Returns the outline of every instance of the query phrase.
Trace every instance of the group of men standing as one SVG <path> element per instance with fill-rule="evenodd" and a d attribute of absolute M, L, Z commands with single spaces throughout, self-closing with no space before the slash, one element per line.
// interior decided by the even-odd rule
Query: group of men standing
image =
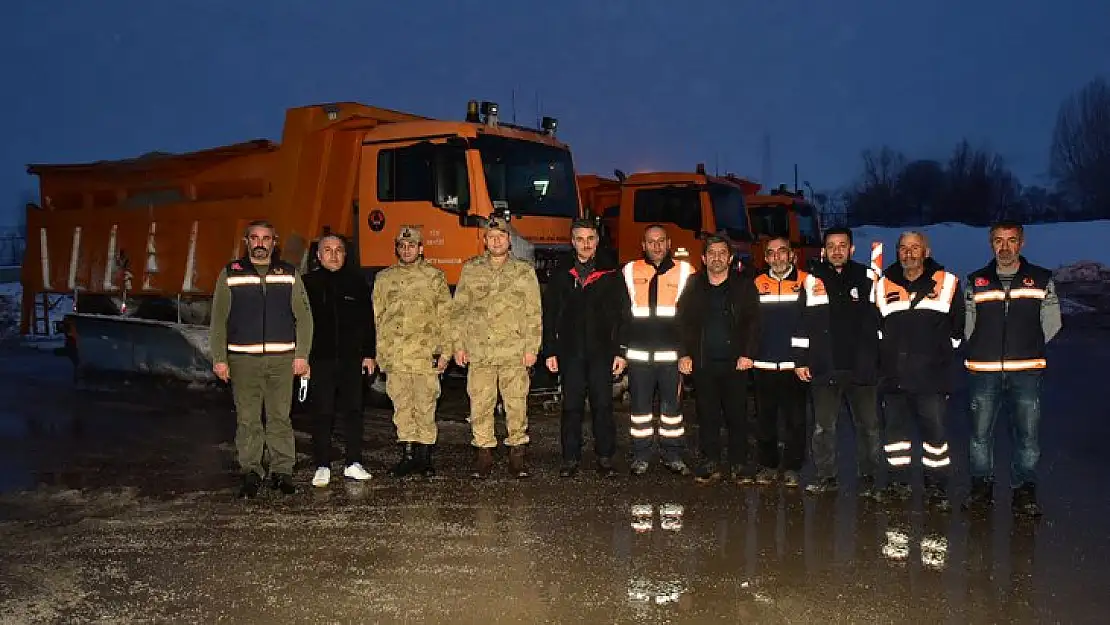
<path fill-rule="evenodd" d="M 993 492 L 993 430 L 999 407 L 1008 396 L 1014 400 L 1013 507 L 1018 513 L 1040 514 L 1035 494 L 1040 384 L 1045 346 L 1062 326 L 1050 273 L 1019 256 L 1025 238 L 1020 223 L 999 223 L 989 230 L 994 260 L 962 281 L 933 260 L 926 235 L 908 231 L 897 240 L 898 261 L 883 269 L 854 262 L 854 237 L 848 228 L 825 232 L 823 260 L 798 268 L 789 239 L 764 240 L 765 268 L 758 273 L 739 264 L 731 241 L 716 235 L 704 239 L 703 270 L 672 256 L 666 226 L 653 224 L 643 231 L 643 258 L 621 265 L 601 245 L 594 221 L 576 220 L 571 229 L 572 255 L 556 269 L 542 297 L 534 268 L 511 254 L 508 221 L 494 216 L 484 226 L 485 253 L 465 262 L 453 297 L 441 270 L 424 261 L 421 231 L 405 226 L 395 239 L 397 263 L 379 273 L 372 288 L 347 260 L 345 239 L 327 234 L 317 245 L 321 267 L 301 278 L 293 266 L 271 257 L 277 234 L 267 222 L 253 222 L 244 234 L 249 252 L 222 271 L 213 298 L 212 349 L 215 374 L 232 383 L 238 416 L 237 445 L 243 476 L 241 496 L 254 497 L 262 484 L 264 445 L 274 488 L 292 494 L 293 439 L 288 415 L 294 374 L 307 379 L 314 420 L 314 487 L 330 483 L 331 433 L 337 412 L 342 415 L 346 441 L 345 478 L 370 479 L 362 463 L 362 375 L 382 369 L 393 410 L 401 456 L 391 475 L 434 475 L 435 415 L 441 375 L 451 360 L 467 369 L 475 478 L 489 477 L 494 467 L 494 411 L 500 395 L 506 416 L 509 474 L 529 477 L 527 397 L 530 371 L 542 353 L 545 367 L 562 378 L 561 477 L 577 475 L 583 452 L 582 423 L 589 400 L 597 471 L 605 477 L 616 475 L 612 381 L 628 370 L 632 475 L 645 475 L 656 456 L 670 472 L 688 476 L 682 376 L 693 378 L 701 456 L 691 472 L 701 484 L 729 477 L 738 483 L 800 485 L 806 450 L 807 408 L 812 397 L 814 424 L 811 459 L 817 474 L 805 490 L 815 495 L 837 490 L 836 425 L 846 399 L 855 428 L 859 495 L 878 499 L 908 497 L 915 428 L 920 433 L 927 502 L 940 509 L 950 508 L 947 485 L 951 462 L 945 424 L 957 350 L 966 339 L 966 368 L 970 371 L 972 491 L 967 506 L 990 506 Z M 756 448 L 748 450 L 748 383 L 754 384 Z M 727 458 L 722 462 L 721 426 L 727 428 Z M 885 457 L 887 480 L 881 487 L 878 472 Z"/>

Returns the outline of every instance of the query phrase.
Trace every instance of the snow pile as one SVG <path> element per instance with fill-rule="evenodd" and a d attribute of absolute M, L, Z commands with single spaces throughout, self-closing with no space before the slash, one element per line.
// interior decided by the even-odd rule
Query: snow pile
<path fill-rule="evenodd" d="M 1074 283 L 1078 282 L 1095 283 L 1110 283 L 1110 267 L 1096 261 L 1084 260 L 1070 265 L 1063 266 L 1056 270 L 1054 276 L 1056 283 Z"/>

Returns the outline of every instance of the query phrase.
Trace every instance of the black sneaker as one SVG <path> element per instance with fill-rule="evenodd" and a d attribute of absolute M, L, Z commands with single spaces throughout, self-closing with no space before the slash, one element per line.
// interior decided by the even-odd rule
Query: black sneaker
<path fill-rule="evenodd" d="M 749 485 L 754 484 L 756 473 L 755 469 L 751 467 L 742 465 L 733 465 L 731 469 L 731 479 L 738 485 Z"/>
<path fill-rule="evenodd" d="M 884 500 L 908 500 L 912 495 L 913 491 L 911 486 L 907 483 L 899 481 L 891 481 L 883 490 L 882 496 Z"/>
<path fill-rule="evenodd" d="M 709 461 L 705 461 L 697 466 L 694 473 L 695 482 L 701 484 L 707 484 L 715 482 L 721 478 L 721 473 L 716 463 Z"/>
<path fill-rule="evenodd" d="M 863 475 L 858 478 L 857 493 L 859 497 L 865 498 L 877 501 L 881 499 L 881 493 L 877 486 L 874 476 L 868 475 Z"/>
<path fill-rule="evenodd" d="M 818 495 L 836 492 L 838 489 L 838 481 L 836 477 L 819 478 L 819 479 L 805 487 L 805 493 L 813 495 Z"/>
<path fill-rule="evenodd" d="M 292 495 L 297 491 L 291 475 L 276 473 L 272 475 L 272 488 L 286 495 Z"/>
<path fill-rule="evenodd" d="M 597 471 L 601 477 L 608 478 L 614 477 L 618 474 L 613 463 L 612 458 L 608 457 L 599 457 L 596 462 Z"/>
<path fill-rule="evenodd" d="M 761 468 L 756 475 L 754 479 L 757 484 L 764 485 L 770 485 L 775 483 L 778 479 L 778 474 L 777 470 L 769 468 Z"/>
<path fill-rule="evenodd" d="M 1036 488 L 1034 484 L 1025 484 L 1014 489 L 1013 488 L 1012 510 L 1015 515 L 1024 516 L 1034 518 L 1042 516 L 1042 511 L 1036 499 Z"/>
<path fill-rule="evenodd" d="M 970 490 L 969 494 L 962 507 L 964 511 L 971 510 L 985 510 L 990 508 L 993 504 L 993 496 L 994 482 L 988 478 L 972 478 Z"/>
<path fill-rule="evenodd" d="M 670 472 L 677 475 L 686 476 L 690 475 L 691 472 L 687 464 L 681 459 L 676 459 L 672 460 L 666 461 L 663 464 Z"/>
<path fill-rule="evenodd" d="M 241 476 L 241 486 L 239 492 L 239 498 L 253 498 L 258 495 L 262 482 L 262 478 L 256 472 L 250 471 Z"/>
<path fill-rule="evenodd" d="M 929 507 L 941 512 L 949 512 L 952 508 L 951 503 L 947 495 L 946 490 L 943 484 L 935 483 L 930 484 L 926 484 L 925 491 L 926 502 Z"/>
<path fill-rule="evenodd" d="M 559 476 L 563 478 L 568 478 L 573 477 L 577 474 L 579 466 L 579 460 L 564 460 L 560 466 Z"/>

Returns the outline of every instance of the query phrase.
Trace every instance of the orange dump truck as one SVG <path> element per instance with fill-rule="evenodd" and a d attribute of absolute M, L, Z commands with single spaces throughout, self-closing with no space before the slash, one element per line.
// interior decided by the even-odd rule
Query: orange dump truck
<path fill-rule="evenodd" d="M 354 103 L 314 105 L 287 110 L 281 143 L 259 140 L 183 154 L 152 153 L 133 159 L 82 164 L 35 164 L 27 170 L 39 178 L 41 202 L 27 209 L 28 242 L 23 268 L 23 334 L 35 327 L 38 301 L 45 294 L 73 294 L 76 310 L 65 318 L 70 351 L 80 373 L 153 374 L 191 381 L 212 381 L 207 345 L 208 304 L 217 275 L 228 261 L 241 256 L 244 224 L 263 217 L 276 224 L 280 256 L 306 269 L 311 266 L 315 242 L 328 231 L 343 234 L 354 242 L 352 253 L 371 279 L 376 271 L 395 261 L 393 239 L 402 226 L 418 226 L 424 231 L 426 259 L 442 268 L 453 285 L 465 260 L 482 251 L 481 226 L 491 214 L 510 215 L 521 247 L 540 265 L 569 247 L 569 222 L 581 212 L 569 147 L 555 138 L 556 120 L 546 117 L 538 130 L 500 123 L 496 103 L 470 101 L 463 120 L 440 120 Z"/>
<path fill-rule="evenodd" d="M 642 255 L 641 240 L 643 230 L 648 224 L 661 223 L 669 228 L 674 257 L 687 259 L 700 268 L 701 241 L 707 234 L 725 233 L 733 240 L 740 261 L 758 269 L 764 266 L 763 243 L 769 236 L 787 236 L 796 250 L 800 267 L 820 254 L 820 229 L 815 208 L 800 194 L 793 194 L 780 188 L 768 194 L 760 194 L 761 185 L 732 175 L 718 176 L 707 175 L 703 165 L 698 165 L 694 172 L 650 172 L 627 175 L 617 171 L 615 179 L 589 174 L 578 175 L 578 185 L 584 212 L 600 218 L 607 243 L 616 250 L 622 263 L 632 260 Z"/>

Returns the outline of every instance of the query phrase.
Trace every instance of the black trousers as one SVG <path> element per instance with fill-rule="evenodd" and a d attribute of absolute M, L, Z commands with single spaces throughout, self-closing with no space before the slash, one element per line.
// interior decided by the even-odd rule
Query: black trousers
<path fill-rule="evenodd" d="M 341 414 L 343 421 L 347 464 L 362 461 L 361 456 L 364 429 L 362 406 L 363 386 L 361 360 L 328 360 L 312 363 L 308 400 L 310 404 L 313 423 L 313 456 L 317 467 L 330 465 L 331 442 L 336 413 Z"/>
<path fill-rule="evenodd" d="M 922 462 L 924 466 L 926 480 L 944 482 L 950 470 L 950 458 L 949 447 L 946 438 L 944 421 L 948 399 L 944 393 L 913 393 L 901 391 L 883 392 L 882 402 L 886 425 L 886 442 L 884 449 L 890 472 L 891 481 L 907 481 L 907 475 L 912 459 L 912 435 L 916 425 L 922 440 Z"/>
<path fill-rule="evenodd" d="M 737 371 L 735 361 L 723 362 L 710 362 L 702 364 L 694 371 L 695 399 L 699 425 L 699 447 L 702 454 L 709 461 L 716 463 L 721 459 L 721 427 L 726 425 L 728 432 L 728 461 L 730 466 L 743 466 L 747 464 L 749 455 L 747 409 L 747 372 Z"/>
<path fill-rule="evenodd" d="M 754 376 L 756 389 L 757 419 L 758 463 L 766 468 L 800 471 L 805 461 L 805 440 L 807 395 L 804 383 L 800 381 L 792 370 L 778 371 L 756 370 Z M 779 421 L 781 417 L 784 426 L 781 455 L 779 444 Z"/>
<path fill-rule="evenodd" d="M 837 471 L 837 426 L 844 400 L 847 399 L 855 432 L 858 474 L 862 476 L 875 476 L 881 457 L 881 432 L 878 414 L 878 403 L 877 386 L 852 384 L 831 381 L 821 384 L 813 383 L 811 387 L 815 423 L 812 440 L 813 459 L 818 478 L 836 477 Z"/>
<path fill-rule="evenodd" d="M 562 456 L 564 460 L 580 460 L 583 446 L 582 426 L 587 396 L 590 404 L 595 451 L 596 457 L 612 457 L 615 453 L 616 440 L 613 410 L 612 358 L 605 356 L 590 356 L 575 358 L 559 358 L 559 368 L 562 379 L 563 398 L 561 420 L 561 434 Z"/>

